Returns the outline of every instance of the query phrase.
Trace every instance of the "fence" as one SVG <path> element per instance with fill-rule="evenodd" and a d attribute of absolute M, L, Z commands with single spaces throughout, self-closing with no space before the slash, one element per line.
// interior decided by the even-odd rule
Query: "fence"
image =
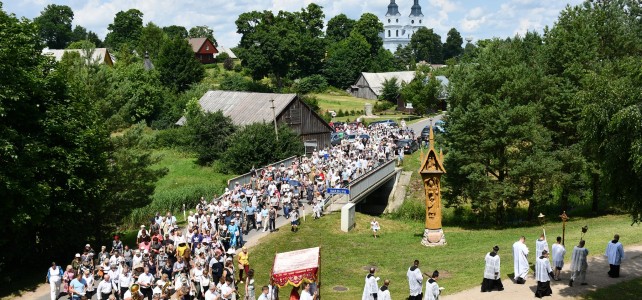
<path fill-rule="evenodd" d="M 228 180 L 228 187 L 231 191 L 234 187 L 234 183 L 238 182 L 242 185 L 251 182 L 251 173 L 249 172 Z M 297 156 L 293 156 L 283 160 L 273 163 L 267 165 L 261 168 L 255 170 L 258 175 L 263 169 L 265 169 L 270 166 L 274 166 L 278 168 L 282 163 L 287 167 L 291 166 L 294 161 L 299 157 Z"/>
<path fill-rule="evenodd" d="M 363 193 L 373 186 L 378 184 L 382 180 L 389 176 L 391 174 L 395 172 L 396 166 L 396 160 L 393 159 L 386 162 L 379 166 L 375 169 L 365 174 L 353 182 L 349 185 L 350 191 L 350 200 L 351 202 L 355 200 Z"/>

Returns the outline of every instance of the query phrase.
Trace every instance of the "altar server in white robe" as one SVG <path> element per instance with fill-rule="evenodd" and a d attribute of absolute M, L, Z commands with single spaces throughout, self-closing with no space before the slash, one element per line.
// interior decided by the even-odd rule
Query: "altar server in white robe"
<path fill-rule="evenodd" d="M 547 250 L 543 250 L 541 256 L 537 259 L 535 267 L 535 277 L 537 281 L 537 287 L 535 293 L 535 297 L 541 298 L 545 296 L 549 296 L 552 294 L 552 290 L 550 286 L 550 281 L 552 277 L 552 269 L 550 264 L 548 252 Z"/>
<path fill-rule="evenodd" d="M 570 269 L 572 273 L 571 278 L 569 282 L 569 286 L 573 286 L 574 280 L 580 280 L 581 285 L 587 285 L 585 278 L 588 266 L 587 259 L 588 251 L 585 247 L 585 241 L 581 240 L 578 246 L 575 246 L 573 250 Z"/>
<path fill-rule="evenodd" d="M 390 280 L 386 279 L 385 281 L 384 279 L 384 284 L 380 289 L 378 293 L 378 300 L 391 300 L 391 297 L 389 289 Z"/>
<path fill-rule="evenodd" d="M 377 281 L 380 279 L 377 277 L 375 277 L 375 268 L 371 267 L 370 270 L 369 274 L 366 276 L 365 281 L 364 292 L 363 290 L 362 300 L 378 300 L 378 296 L 377 298 L 379 287 L 378 289 Z"/>
<path fill-rule="evenodd" d="M 540 237 L 536 241 L 535 258 L 535 262 L 541 255 L 542 257 L 542 252 L 545 250 L 550 253 L 547 241 L 545 235 L 542 233 Z"/>
<path fill-rule="evenodd" d="M 498 254 L 499 248 L 497 245 L 493 247 L 493 251 L 487 253 L 485 257 L 485 264 L 484 277 L 482 283 L 481 292 L 489 292 L 495 289 L 501 291 L 504 289 L 501 281 L 500 270 L 500 266 L 501 264 L 499 255 Z"/>
<path fill-rule="evenodd" d="M 556 239 L 557 241 L 552 247 L 552 256 L 554 271 L 554 280 L 560 281 L 560 273 L 564 265 L 564 257 L 566 252 L 565 247 L 561 242 L 562 242 L 562 238 L 558 236 Z"/>
<path fill-rule="evenodd" d="M 529 251 L 528 247 L 525 244 L 525 237 L 521 236 L 519 240 L 513 244 L 514 269 L 514 275 L 515 283 L 520 284 L 525 284 L 525 279 L 528 273 L 529 269 L 528 259 L 527 259 Z"/>
<path fill-rule="evenodd" d="M 624 252 L 622 244 L 619 241 L 619 235 L 615 233 L 614 239 L 607 244 L 606 252 L 605 255 L 607 256 L 610 268 L 608 274 L 610 278 L 615 278 L 619 277 L 621 260 L 624 258 Z"/>
<path fill-rule="evenodd" d="M 440 273 L 436 270 L 432 273 L 432 277 L 426 282 L 426 289 L 424 295 L 424 300 L 438 300 L 440 295 L 441 289 L 437 283 L 438 278 Z"/>

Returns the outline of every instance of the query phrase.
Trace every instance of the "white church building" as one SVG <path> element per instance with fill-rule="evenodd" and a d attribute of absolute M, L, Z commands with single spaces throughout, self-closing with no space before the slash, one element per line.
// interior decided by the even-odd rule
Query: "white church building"
<path fill-rule="evenodd" d="M 411 37 L 419 28 L 426 27 L 424 23 L 424 15 L 422 14 L 421 7 L 419 4 L 419 0 L 414 0 L 414 3 L 410 9 L 410 14 L 406 17 L 399 12 L 399 7 L 395 2 L 395 0 L 391 0 L 386 14 L 382 18 L 381 20 L 384 25 L 384 31 L 382 34 L 384 48 L 394 53 L 399 45 L 403 47 L 409 44 Z"/>

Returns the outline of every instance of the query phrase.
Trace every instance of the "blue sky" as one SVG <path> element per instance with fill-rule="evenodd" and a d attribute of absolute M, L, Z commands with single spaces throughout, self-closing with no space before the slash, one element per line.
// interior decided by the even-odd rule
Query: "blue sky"
<path fill-rule="evenodd" d="M 390 0 L 316 0 L 190 0 L 85 0 L 1 0 L 5 11 L 29 18 L 37 17 L 45 6 L 52 3 L 70 6 L 74 12 L 74 25 L 80 25 L 94 31 L 102 38 L 106 35 L 108 26 L 118 11 L 136 8 L 144 13 L 144 22 L 153 22 L 159 26 L 180 25 L 189 28 L 198 25 L 207 25 L 214 29 L 214 34 L 220 45 L 231 47 L 236 46 L 241 37 L 236 32 L 235 21 L 240 13 L 255 10 L 279 10 L 296 11 L 314 2 L 324 7 L 326 21 L 337 14 L 344 13 L 350 18 L 357 19 L 362 13 L 369 12 L 381 16 L 385 14 Z M 582 0 L 419 0 L 428 28 L 432 28 L 445 39 L 448 30 L 454 26 L 465 37 L 470 37 L 474 40 L 495 37 L 503 38 L 535 30 L 541 32 L 545 26 L 552 26 L 556 20 L 560 11 L 567 5 L 578 5 Z M 402 15 L 408 15 L 414 0 L 395 0 Z"/>

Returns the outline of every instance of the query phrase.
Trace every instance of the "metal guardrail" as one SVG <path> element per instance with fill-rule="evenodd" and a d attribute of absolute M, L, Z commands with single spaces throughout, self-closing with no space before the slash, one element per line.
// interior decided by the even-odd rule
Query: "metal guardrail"
<path fill-rule="evenodd" d="M 251 181 L 251 173 L 249 172 L 233 178 L 232 178 L 227 181 L 228 185 L 228 187 L 230 190 L 234 188 L 234 184 L 238 181 L 241 185 L 252 182 Z M 260 172 L 270 166 L 274 166 L 278 168 L 282 162 L 286 166 L 284 167 L 288 167 L 299 157 L 297 156 L 293 156 L 283 160 L 273 163 L 267 165 L 261 168 L 257 169 L 256 170 L 257 174 L 260 174 Z"/>
<path fill-rule="evenodd" d="M 384 163 L 375 169 L 365 174 L 353 182 L 349 185 L 350 193 L 350 202 L 352 202 L 371 187 L 376 184 L 380 181 L 396 171 L 396 161 L 394 159 Z"/>

